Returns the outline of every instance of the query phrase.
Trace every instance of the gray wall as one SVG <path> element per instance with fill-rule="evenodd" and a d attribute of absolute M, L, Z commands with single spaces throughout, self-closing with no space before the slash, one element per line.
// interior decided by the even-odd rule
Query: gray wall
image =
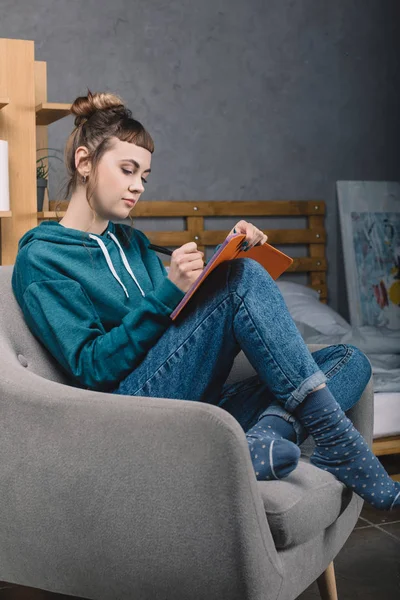
<path fill-rule="evenodd" d="M 142 200 L 253 200 L 322 198 L 327 204 L 329 304 L 348 319 L 335 184 L 337 179 L 399 180 L 400 170 L 396 152 L 399 134 L 397 30 L 399 13 L 397 0 L 204 0 L 200 3 L 193 0 L 100 1 L 90 0 L 0 0 L 0 37 L 35 40 L 36 59 L 48 62 L 48 101 L 70 102 L 87 91 L 114 91 L 123 97 L 137 119 L 154 135 L 156 149 L 152 162 L 153 172 Z M 62 148 L 73 126 L 72 116 L 50 126 L 49 146 Z M 297 221 L 251 219 L 259 227 L 299 226 Z M 52 197 L 62 181 L 63 173 L 56 162 L 50 192 Z M 227 229 L 234 223 L 223 220 L 206 226 Z M 277 246 L 296 257 L 303 248 Z M 150 229 L 158 226 L 137 220 L 138 228 Z M 292 275 L 291 279 L 303 283 L 303 276 Z"/>

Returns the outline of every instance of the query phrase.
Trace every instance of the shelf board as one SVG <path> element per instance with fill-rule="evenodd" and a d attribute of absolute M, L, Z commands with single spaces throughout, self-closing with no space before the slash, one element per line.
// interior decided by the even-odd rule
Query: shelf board
<path fill-rule="evenodd" d="M 37 212 L 37 217 L 40 221 L 40 219 L 45 219 L 63 217 L 66 213 L 66 211 L 60 211 L 56 213 L 56 211 L 44 211 L 40 212 Z"/>
<path fill-rule="evenodd" d="M 36 106 L 36 125 L 42 126 L 46 126 L 71 114 L 70 111 L 71 104 L 61 103 L 47 103 L 42 103 Z"/>
<path fill-rule="evenodd" d="M 0 218 L 11 217 L 12 217 L 12 212 L 10 211 L 0 211 Z"/>
<path fill-rule="evenodd" d="M 0 110 L 4 107 L 8 105 L 10 101 L 9 98 L 5 97 L 0 97 Z"/>

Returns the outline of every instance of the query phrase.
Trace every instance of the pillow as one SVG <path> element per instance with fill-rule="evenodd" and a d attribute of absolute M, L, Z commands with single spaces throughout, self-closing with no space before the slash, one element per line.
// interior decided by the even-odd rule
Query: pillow
<path fill-rule="evenodd" d="M 309 297 L 319 298 L 318 292 L 312 288 L 308 287 L 304 285 L 288 281 L 279 281 L 279 279 L 276 283 L 280 290 L 282 295 L 297 294 L 303 295 Z"/>
<path fill-rule="evenodd" d="M 290 282 L 278 281 L 277 285 L 281 292 L 290 313 L 297 326 L 302 334 L 311 334 L 310 328 L 325 335 L 342 335 L 351 330 L 351 325 L 338 313 L 333 309 L 327 305 L 320 302 L 318 291 L 303 285 Z"/>

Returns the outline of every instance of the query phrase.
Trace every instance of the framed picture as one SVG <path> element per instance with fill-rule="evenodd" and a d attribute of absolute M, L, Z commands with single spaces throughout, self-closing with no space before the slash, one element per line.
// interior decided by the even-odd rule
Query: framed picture
<path fill-rule="evenodd" d="M 337 192 L 342 239 L 346 282 L 347 286 L 350 318 L 351 324 L 358 327 L 365 325 L 395 329 L 400 329 L 400 182 L 337 181 Z"/>

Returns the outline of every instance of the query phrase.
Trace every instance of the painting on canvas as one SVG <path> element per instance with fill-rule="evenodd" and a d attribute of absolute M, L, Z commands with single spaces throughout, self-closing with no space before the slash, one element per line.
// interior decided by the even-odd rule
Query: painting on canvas
<path fill-rule="evenodd" d="M 389 182 L 360 182 L 342 181 L 337 183 L 340 221 L 342 233 L 346 280 L 351 324 L 356 326 L 369 325 L 378 327 L 384 326 L 390 329 L 400 329 L 400 184 Z"/>

